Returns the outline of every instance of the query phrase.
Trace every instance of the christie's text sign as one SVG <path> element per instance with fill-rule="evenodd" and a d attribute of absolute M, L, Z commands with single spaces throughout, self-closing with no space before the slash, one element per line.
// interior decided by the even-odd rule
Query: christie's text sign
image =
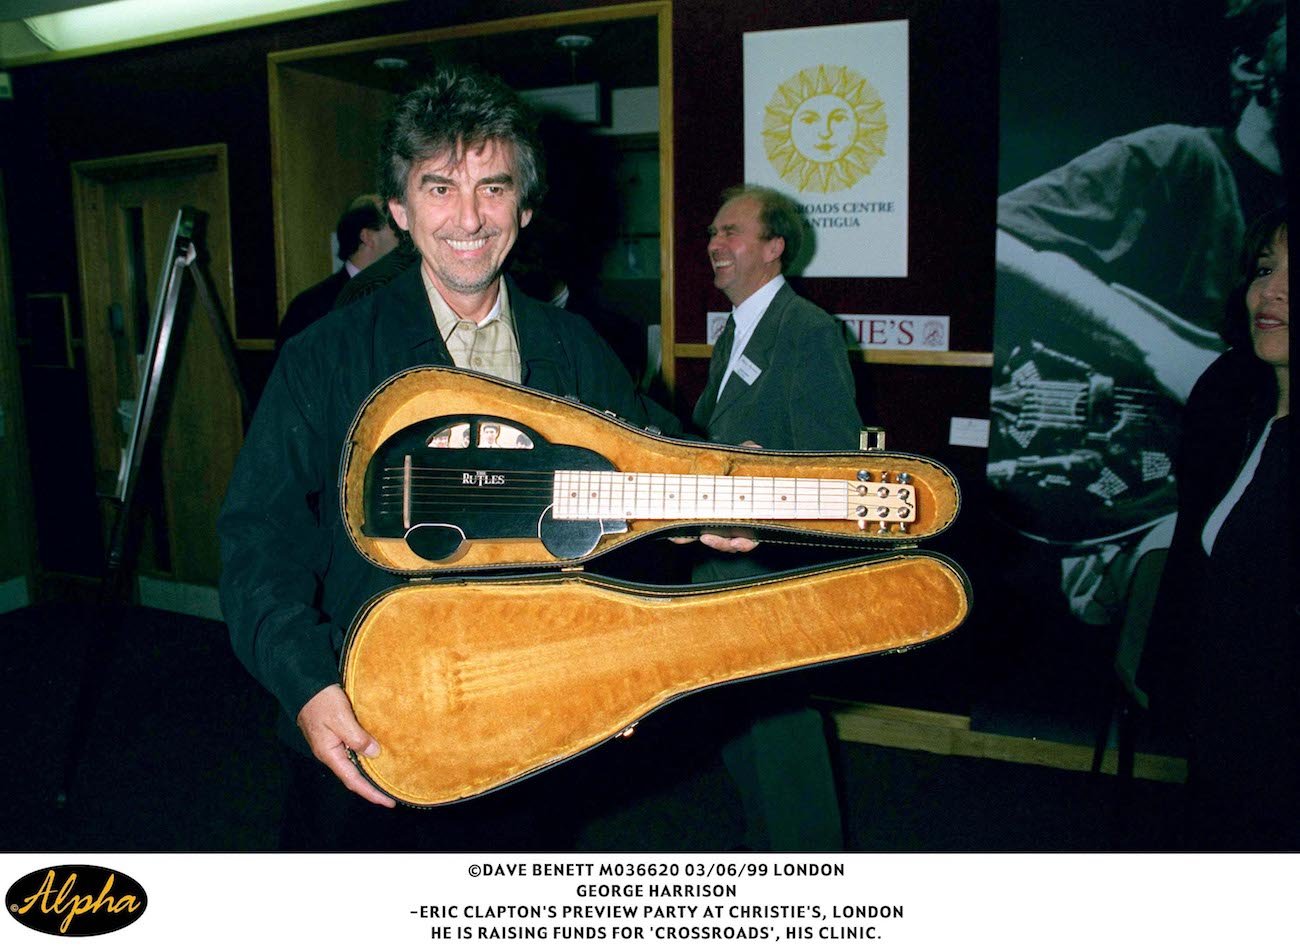
<path fill-rule="evenodd" d="M 6 901 L 10 915 L 19 923 L 32 930 L 52 935 L 83 936 L 105 934 L 125 928 L 142 915 L 147 903 L 145 891 L 135 880 L 124 874 L 110 869 L 88 865 L 66 865 L 37 870 L 19 879 L 7 890 Z"/>
<path fill-rule="evenodd" d="M 853 349 L 880 350 L 949 351 L 949 317 L 936 315 L 876 315 L 836 314 L 845 328 L 846 346 Z M 713 346 L 724 329 L 728 314 L 724 312 L 709 312 L 707 316 L 707 342 Z"/>

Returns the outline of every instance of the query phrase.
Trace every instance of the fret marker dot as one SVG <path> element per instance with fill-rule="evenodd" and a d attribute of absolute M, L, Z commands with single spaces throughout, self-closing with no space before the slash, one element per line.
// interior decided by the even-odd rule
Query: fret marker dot
<path fill-rule="evenodd" d="M 707 493 L 705 494 L 703 494 L 702 497 L 703 499 L 707 499 L 708 497 Z"/>
<path fill-rule="evenodd" d="M 576 498 L 576 490 L 575 492 L 571 492 L 571 498 Z"/>
<path fill-rule="evenodd" d="M 782 495 L 781 498 L 782 501 L 786 501 L 787 500 L 787 496 L 786 495 Z"/>
<path fill-rule="evenodd" d="M 743 501 L 745 498 L 745 496 L 744 495 L 740 495 L 739 499 Z"/>
<path fill-rule="evenodd" d="M 590 496 L 593 498 L 595 498 L 598 496 L 597 492 L 592 492 Z"/>

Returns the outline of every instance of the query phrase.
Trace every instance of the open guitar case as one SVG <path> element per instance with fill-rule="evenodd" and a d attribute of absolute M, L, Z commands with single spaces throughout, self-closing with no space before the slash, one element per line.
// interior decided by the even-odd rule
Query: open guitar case
<path fill-rule="evenodd" d="M 959 487 L 946 468 L 920 456 L 870 450 L 854 453 L 782 452 L 681 441 L 643 430 L 574 402 L 456 369 L 427 367 L 408 370 L 383 383 L 360 408 L 350 430 L 340 471 L 340 498 L 349 535 L 362 557 L 407 581 L 374 597 L 352 621 L 341 656 L 341 679 L 360 722 L 381 744 L 380 756 L 356 760 L 368 780 L 406 805 L 434 806 L 472 798 L 557 764 L 628 731 L 653 710 L 684 694 L 746 679 L 918 646 L 952 632 L 968 614 L 970 583 L 957 563 L 915 546 L 948 528 L 959 510 Z M 904 482 L 915 488 L 914 520 L 901 529 L 855 520 L 712 522 L 718 530 L 745 530 L 759 539 L 843 547 L 848 560 L 735 582 L 693 586 L 652 586 L 599 576 L 587 567 L 613 548 L 666 535 L 697 535 L 712 524 L 708 519 L 627 521 L 624 532 L 605 533 L 586 554 L 558 559 L 538 537 L 470 539 L 439 560 L 423 558 L 401 536 L 370 536 L 366 524 L 376 456 L 411 430 L 428 436 L 464 420 L 498 419 L 551 445 L 580 445 L 602 456 L 621 472 L 860 481 L 868 485 Z M 504 450 L 502 459 L 513 461 L 525 452 Z"/>

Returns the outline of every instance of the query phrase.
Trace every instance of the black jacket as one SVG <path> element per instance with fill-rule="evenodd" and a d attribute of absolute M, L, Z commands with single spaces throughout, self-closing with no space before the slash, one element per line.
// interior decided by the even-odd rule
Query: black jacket
<path fill-rule="evenodd" d="M 351 280 L 345 266 L 323 280 L 304 290 L 292 299 L 279 326 L 275 343 L 275 351 L 279 353 L 288 339 L 301 332 L 324 316 L 333 309 L 340 294 Z"/>
<path fill-rule="evenodd" d="M 750 383 L 734 374 L 718 398 L 718 387 L 727 363 L 718 349 L 710 362 L 708 382 L 694 410 L 693 420 L 713 442 L 737 444 L 749 439 L 771 450 L 854 452 L 858 447 L 861 422 L 842 324 L 823 310 L 800 296 L 787 284 L 778 291 L 760 319 L 743 352 L 760 372 Z M 768 542 L 744 557 L 699 550 L 692 578 L 698 582 L 741 578 L 773 572 L 827 559 L 826 551 L 813 547 Z"/>

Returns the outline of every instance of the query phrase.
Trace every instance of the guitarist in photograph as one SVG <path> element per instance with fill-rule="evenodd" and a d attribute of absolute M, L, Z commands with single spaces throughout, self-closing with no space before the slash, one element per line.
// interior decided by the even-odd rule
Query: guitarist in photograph
<path fill-rule="evenodd" d="M 715 285 L 735 307 L 712 353 L 707 384 L 695 408 L 694 421 L 713 442 L 759 445 L 770 450 L 856 450 L 861 424 L 841 323 L 795 293 L 782 274 L 799 256 L 803 233 L 802 217 L 794 202 L 772 189 L 747 185 L 728 190 L 709 230 L 708 253 Z M 723 759 L 739 791 L 746 817 L 746 844 L 756 850 L 832 851 L 844 848 L 839 807 L 822 717 L 796 691 L 797 680 L 753 686 L 721 700 L 744 703 L 740 732 L 723 747 Z M 692 575 L 697 583 L 755 576 L 792 566 L 790 549 L 765 544 L 741 559 L 715 549 L 705 550 Z M 732 551 L 749 552 L 753 541 L 733 538 Z"/>
<path fill-rule="evenodd" d="M 1074 617 L 1090 624 L 1107 624 L 1122 610 L 1130 562 L 1149 536 L 1167 538 L 1175 500 L 1172 464 L 1181 410 L 1194 381 L 1223 348 L 1219 335 L 1247 223 L 1281 199 L 1287 11 L 1281 0 L 1228 0 L 1225 21 L 1235 121 L 1223 128 L 1162 123 L 1115 138 L 1000 196 L 997 211 L 997 305 L 988 474 L 1002 518 L 1059 564 L 1058 582 Z"/>
<path fill-rule="evenodd" d="M 355 412 L 375 387 L 401 370 L 420 365 L 458 366 L 576 400 L 639 425 L 668 426 L 668 414 L 641 399 L 623 365 L 583 318 L 525 296 L 501 270 L 544 193 L 543 159 L 533 118 L 516 94 L 493 76 L 450 69 L 400 99 L 383 135 L 380 157 L 381 198 L 403 243 L 418 250 L 420 262 L 364 298 L 332 312 L 286 342 L 268 383 L 234 471 L 218 526 L 222 547 L 221 602 L 236 655 L 282 707 L 279 733 L 287 745 L 287 790 L 281 846 L 290 849 L 328 850 L 562 848 L 569 842 L 559 808 L 539 791 L 508 791 L 439 811 L 394 810 L 394 801 L 365 780 L 349 755 L 379 756 L 384 749 L 361 727 L 340 684 L 338 658 L 345 631 L 362 603 L 398 580 L 360 558 L 340 521 L 338 490 L 341 449 Z"/>

